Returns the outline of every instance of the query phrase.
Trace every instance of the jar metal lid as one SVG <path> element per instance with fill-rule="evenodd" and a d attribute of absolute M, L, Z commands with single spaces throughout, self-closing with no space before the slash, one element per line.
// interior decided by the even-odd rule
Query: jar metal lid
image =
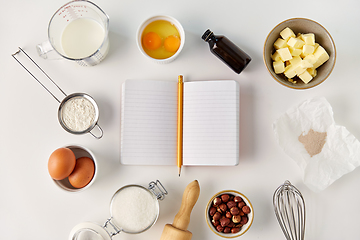
<path fill-rule="evenodd" d="M 89 222 L 84 222 L 75 226 L 71 231 L 69 236 L 69 240 L 111 240 L 111 238 L 107 231 L 101 226 L 95 223 Z"/>

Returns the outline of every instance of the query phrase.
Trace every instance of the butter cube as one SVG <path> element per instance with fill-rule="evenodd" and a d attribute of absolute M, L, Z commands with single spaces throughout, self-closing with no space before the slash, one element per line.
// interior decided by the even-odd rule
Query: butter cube
<path fill-rule="evenodd" d="M 309 62 L 309 63 L 313 65 L 316 61 L 317 60 L 313 54 L 310 54 L 306 56 L 303 60 L 305 60 Z"/>
<path fill-rule="evenodd" d="M 295 37 L 295 35 L 293 31 L 288 27 L 285 28 L 285 29 L 280 32 L 281 37 L 285 40 L 287 41 L 290 37 Z"/>
<path fill-rule="evenodd" d="M 275 61 L 282 61 L 278 52 L 275 52 L 275 53 L 271 55 L 272 60 Z"/>
<path fill-rule="evenodd" d="M 301 74 L 297 76 L 306 84 L 310 82 L 313 78 L 308 71 L 305 71 Z"/>
<path fill-rule="evenodd" d="M 275 41 L 274 46 L 274 48 L 277 49 L 283 48 L 287 47 L 287 41 L 283 40 L 285 39 L 279 38 Z"/>
<path fill-rule="evenodd" d="M 306 56 L 313 53 L 315 49 L 313 45 L 311 45 L 305 44 L 302 49 L 302 53 Z"/>
<path fill-rule="evenodd" d="M 285 70 L 285 66 L 283 62 L 281 61 L 276 61 L 274 62 L 273 63 L 273 67 L 276 74 L 283 73 Z"/>
<path fill-rule="evenodd" d="M 299 63 L 298 64 L 292 65 L 292 64 L 286 67 L 284 73 L 286 77 L 290 79 L 291 78 L 295 77 L 296 75 L 295 69 L 298 67 Z"/>
<path fill-rule="evenodd" d="M 305 43 L 305 42 L 300 39 L 292 37 L 289 37 L 291 38 L 287 41 L 287 45 L 291 47 L 300 49 Z"/>
<path fill-rule="evenodd" d="M 314 78 L 317 74 L 317 70 L 314 68 L 308 68 L 307 70 L 312 77 Z"/>
<path fill-rule="evenodd" d="M 286 47 L 287 48 L 283 48 L 276 50 L 279 54 L 282 61 L 284 62 L 288 60 L 292 59 L 292 56 L 288 48 Z"/>
<path fill-rule="evenodd" d="M 303 68 L 301 63 L 300 63 L 298 64 L 297 64 L 295 69 L 294 70 L 297 76 L 301 75 L 302 73 L 306 71 L 306 68 Z"/>
<path fill-rule="evenodd" d="M 298 56 L 302 53 L 302 50 L 300 49 L 289 47 L 290 52 L 293 57 Z"/>
<path fill-rule="evenodd" d="M 313 46 L 315 45 L 315 35 L 313 33 L 309 33 L 307 34 L 303 34 L 302 33 L 301 38 L 305 43 L 305 44 Z"/>
<path fill-rule="evenodd" d="M 313 54 L 316 59 L 316 62 L 313 64 L 315 68 L 317 68 L 324 63 L 329 59 L 329 56 L 325 49 L 321 46 L 317 46 L 319 47 L 315 50 L 314 54 Z"/>
<path fill-rule="evenodd" d="M 298 56 L 293 57 L 290 61 L 289 59 L 289 61 L 291 65 L 295 65 L 301 62 L 303 60 Z"/>
<path fill-rule="evenodd" d="M 305 60 L 301 60 L 301 63 L 300 63 L 302 67 L 303 68 L 307 69 L 308 68 L 312 68 L 313 66 L 314 65 L 309 62 Z"/>

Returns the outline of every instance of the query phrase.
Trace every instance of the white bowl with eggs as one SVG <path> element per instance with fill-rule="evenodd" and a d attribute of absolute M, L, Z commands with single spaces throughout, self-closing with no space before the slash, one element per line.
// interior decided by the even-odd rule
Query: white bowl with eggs
<path fill-rule="evenodd" d="M 97 174 L 97 161 L 94 154 L 88 149 L 82 146 L 76 145 L 68 145 L 63 147 L 63 148 L 67 148 L 71 150 L 74 154 L 75 155 L 75 159 L 80 159 L 78 158 L 85 157 L 89 158 L 93 161 L 94 167 L 94 172 L 92 177 L 90 181 L 86 186 L 78 188 L 71 185 L 71 184 L 68 177 L 65 178 L 61 180 L 55 180 L 53 177 L 52 179 L 56 186 L 65 191 L 74 193 L 83 191 L 87 189 L 92 185 L 96 178 Z M 53 157 L 57 158 L 61 161 L 61 155 L 58 154 L 50 156 Z M 49 168 L 49 172 L 51 176 L 50 170 L 51 171 Z"/>
<path fill-rule="evenodd" d="M 184 46 L 185 42 L 185 32 L 182 26 L 179 21 L 174 18 L 170 16 L 164 15 L 159 15 L 148 18 L 144 21 L 139 27 L 137 31 L 136 38 L 137 45 L 140 52 L 147 58 L 155 62 L 160 64 L 164 64 L 169 63 L 173 61 L 178 57 Z M 173 55 L 167 58 L 161 59 L 155 58 L 148 55 L 144 49 L 142 42 L 143 34 L 144 31 L 147 26 L 151 23 L 158 20 L 163 20 L 167 21 L 176 28 L 180 36 L 180 45 L 179 47 Z"/>

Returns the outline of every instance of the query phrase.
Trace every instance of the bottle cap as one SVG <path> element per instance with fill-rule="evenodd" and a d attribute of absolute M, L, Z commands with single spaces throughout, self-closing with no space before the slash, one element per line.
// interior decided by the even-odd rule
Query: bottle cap
<path fill-rule="evenodd" d="M 214 33 L 209 29 L 207 30 L 206 31 L 202 36 L 202 38 L 205 42 L 206 41 L 210 38 L 209 37 Z"/>

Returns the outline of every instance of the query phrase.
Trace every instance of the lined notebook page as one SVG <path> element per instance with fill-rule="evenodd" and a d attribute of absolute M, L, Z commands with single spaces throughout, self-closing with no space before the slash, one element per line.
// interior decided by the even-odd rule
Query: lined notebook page
<path fill-rule="evenodd" d="M 177 82 L 140 80 L 127 80 L 123 85 L 122 100 L 121 133 L 121 143 L 120 160 L 122 164 L 141 165 L 176 165 L 177 143 Z"/>
<path fill-rule="evenodd" d="M 237 165 L 239 161 L 239 88 L 237 82 L 232 80 L 222 80 L 220 81 L 209 81 L 187 82 L 184 85 L 183 144 L 183 165 L 217 165 L 222 166 Z"/>

